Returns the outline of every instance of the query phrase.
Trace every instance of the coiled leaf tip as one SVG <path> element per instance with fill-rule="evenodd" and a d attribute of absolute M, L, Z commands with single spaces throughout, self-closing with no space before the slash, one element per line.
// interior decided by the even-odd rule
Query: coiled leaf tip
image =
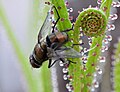
<path fill-rule="evenodd" d="M 103 11 L 99 9 L 93 8 L 89 8 L 87 9 L 86 9 L 80 13 L 79 20 L 80 18 L 80 26 L 83 32 L 88 36 L 92 37 L 96 37 L 104 34 L 106 27 L 107 23 L 107 19 Z"/>

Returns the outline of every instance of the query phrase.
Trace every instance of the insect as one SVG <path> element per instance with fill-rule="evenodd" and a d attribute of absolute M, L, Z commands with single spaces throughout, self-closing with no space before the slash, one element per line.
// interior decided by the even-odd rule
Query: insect
<path fill-rule="evenodd" d="M 73 30 L 73 27 L 70 29 L 65 30 L 60 32 L 59 31 L 55 32 L 55 27 L 60 18 L 60 16 L 55 6 L 51 7 L 54 8 L 58 16 L 58 18 L 54 24 L 53 28 L 51 25 L 51 21 L 49 21 L 51 14 L 52 13 L 48 12 L 47 16 L 42 26 L 38 35 L 38 43 L 35 45 L 33 53 L 29 56 L 30 62 L 33 68 L 40 68 L 42 65 L 42 63 L 48 60 L 49 60 L 48 68 L 52 67 L 55 63 L 55 62 L 60 60 L 61 61 L 64 63 L 66 62 L 65 59 L 66 58 L 78 58 L 83 56 L 78 52 L 76 51 L 72 48 L 64 46 L 65 43 L 69 41 L 69 37 L 67 33 L 68 32 L 71 30 Z M 72 62 L 73 61 L 68 60 L 68 61 Z M 53 62 L 51 61 L 54 60 Z M 52 28 L 52 32 L 51 30 Z"/>

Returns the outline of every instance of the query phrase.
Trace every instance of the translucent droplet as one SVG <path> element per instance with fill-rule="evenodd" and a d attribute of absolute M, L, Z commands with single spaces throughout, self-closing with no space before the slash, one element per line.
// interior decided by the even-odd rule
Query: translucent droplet
<path fill-rule="evenodd" d="M 102 74 L 102 69 L 99 69 L 98 72 L 98 74 Z"/>
<path fill-rule="evenodd" d="M 73 8 L 70 8 L 70 12 L 73 12 Z"/>
<path fill-rule="evenodd" d="M 64 68 L 67 68 L 69 67 L 69 62 L 68 62 L 67 63 L 66 62 L 64 66 L 66 67 Z"/>
<path fill-rule="evenodd" d="M 69 19 L 72 20 L 73 20 L 73 16 L 69 16 Z"/>
<path fill-rule="evenodd" d="M 68 11 L 69 12 L 73 12 L 73 8 L 69 8 Z"/>
<path fill-rule="evenodd" d="M 111 35 L 107 35 L 107 37 L 106 37 L 108 41 L 112 41 L 112 36 Z"/>
<path fill-rule="evenodd" d="M 66 86 L 67 89 L 71 88 L 70 87 L 69 83 L 67 83 Z"/>
<path fill-rule="evenodd" d="M 68 68 L 63 68 L 62 71 L 63 69 L 63 73 L 67 73 L 68 72 Z"/>
<path fill-rule="evenodd" d="M 95 88 L 92 87 L 91 90 L 93 92 L 95 91 Z"/>
<path fill-rule="evenodd" d="M 69 82 L 70 88 L 72 86 L 72 82 Z"/>
<path fill-rule="evenodd" d="M 102 46 L 101 52 L 105 52 L 104 48 Z"/>
<path fill-rule="evenodd" d="M 112 3 L 112 7 L 120 7 L 120 2 L 118 0 L 117 2 L 113 1 Z"/>
<path fill-rule="evenodd" d="M 88 52 L 88 50 L 89 49 L 85 48 L 83 50 L 84 53 Z"/>
<path fill-rule="evenodd" d="M 87 62 L 87 60 L 83 61 L 83 64 L 86 64 Z"/>
<path fill-rule="evenodd" d="M 108 46 L 104 46 L 104 50 L 108 50 Z"/>
<path fill-rule="evenodd" d="M 92 38 L 90 37 L 88 37 L 88 40 L 92 40 Z"/>
<path fill-rule="evenodd" d="M 61 60 L 59 63 L 60 66 L 64 66 L 64 64 Z"/>
<path fill-rule="evenodd" d="M 82 56 L 85 54 L 83 50 L 80 51 L 80 52 Z"/>
<path fill-rule="evenodd" d="M 97 0 L 97 4 L 100 5 L 101 4 L 101 0 Z"/>
<path fill-rule="evenodd" d="M 97 81 L 94 83 L 94 87 L 97 88 L 99 87 L 99 83 Z"/>
<path fill-rule="evenodd" d="M 105 62 L 105 58 L 106 57 L 103 56 L 99 57 L 100 62 Z"/>
<path fill-rule="evenodd" d="M 85 56 L 81 58 L 83 60 L 81 61 L 86 61 L 87 60 L 87 56 Z"/>
<path fill-rule="evenodd" d="M 98 76 L 96 75 L 98 74 L 94 73 L 94 77 Z"/>
<path fill-rule="evenodd" d="M 81 38 L 83 35 L 83 33 L 80 33 Z"/>
<path fill-rule="evenodd" d="M 66 80 L 68 79 L 67 75 L 63 75 L 63 79 Z"/>
<path fill-rule="evenodd" d="M 88 42 L 91 47 L 92 44 L 92 40 L 91 40 Z"/>
<path fill-rule="evenodd" d="M 80 14 L 80 11 L 78 11 L 78 14 Z"/>
<path fill-rule="evenodd" d="M 69 75 L 68 74 L 68 78 L 71 82 L 73 79 L 73 77 Z"/>
<path fill-rule="evenodd" d="M 113 24 L 111 24 L 106 27 L 108 27 L 108 31 L 114 30 L 115 29 L 115 25 Z"/>
<path fill-rule="evenodd" d="M 94 69 L 99 70 L 100 68 L 98 66 Z M 95 81 L 95 80 L 94 79 L 94 81 Z"/>
<path fill-rule="evenodd" d="M 93 6 L 91 5 L 90 4 L 88 8 L 91 8 Z"/>
<path fill-rule="evenodd" d="M 87 57 L 85 56 L 81 58 L 83 65 L 87 63 Z"/>
<path fill-rule="evenodd" d="M 69 6 L 69 4 L 67 0 L 65 3 L 66 6 Z"/>
<path fill-rule="evenodd" d="M 106 39 L 104 39 L 103 42 L 104 44 L 108 44 L 108 40 Z"/>
<path fill-rule="evenodd" d="M 70 82 L 66 84 L 66 88 L 67 88 L 69 92 L 73 92 L 73 87 L 71 83 Z"/>
<path fill-rule="evenodd" d="M 101 51 L 104 52 L 107 50 L 108 50 L 108 46 L 102 46 L 102 47 Z"/>
<path fill-rule="evenodd" d="M 83 8 L 83 12 L 85 9 L 86 8 Z"/>
<path fill-rule="evenodd" d="M 44 3 L 50 5 L 50 2 L 46 2 Z"/>
<path fill-rule="evenodd" d="M 73 90 L 70 88 L 67 90 L 70 92 Z"/>
<path fill-rule="evenodd" d="M 116 14 L 112 14 L 114 15 L 110 15 L 109 18 L 112 20 L 116 20 L 118 17 L 118 15 Z"/>
<path fill-rule="evenodd" d="M 79 43 L 82 44 L 84 42 L 81 40 L 79 40 Z"/>

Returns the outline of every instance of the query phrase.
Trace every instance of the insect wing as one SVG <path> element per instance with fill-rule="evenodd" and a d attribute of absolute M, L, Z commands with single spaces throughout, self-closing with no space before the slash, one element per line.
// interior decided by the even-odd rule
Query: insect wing
<path fill-rule="evenodd" d="M 83 55 L 72 48 L 63 48 L 65 49 L 55 50 L 55 54 L 57 55 L 54 55 L 60 58 L 81 58 Z"/>
<path fill-rule="evenodd" d="M 49 11 L 44 22 L 42 26 L 38 35 L 38 41 L 39 43 L 41 39 L 45 39 L 47 35 L 51 33 L 51 28 L 52 28 L 51 24 L 52 26 L 52 21 L 50 20 L 51 18 L 51 13 Z"/>

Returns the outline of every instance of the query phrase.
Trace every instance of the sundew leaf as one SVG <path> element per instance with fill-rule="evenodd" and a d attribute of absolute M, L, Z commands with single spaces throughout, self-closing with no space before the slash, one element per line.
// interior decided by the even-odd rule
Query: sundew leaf
<path fill-rule="evenodd" d="M 58 22 L 57 27 L 60 31 L 64 31 L 64 30 L 72 28 L 72 25 L 69 19 L 69 18 L 68 14 L 67 9 L 63 0 L 56 0 L 58 1 L 54 0 L 51 0 L 53 5 L 58 8 L 58 14 L 59 12 L 60 17 L 60 21 Z M 75 81 L 71 81 L 72 83 L 72 85 L 72 86 L 74 86 L 67 90 L 74 90 L 74 92 L 79 92 L 81 89 L 81 83 L 80 74 L 81 68 L 80 68 L 81 66 L 80 59 L 69 59 L 72 61 L 77 63 L 78 64 L 74 64 L 70 63 L 69 68 L 69 74 L 70 78 L 73 78 L 71 79 Z M 72 38 L 73 42 L 69 42 L 65 45 L 68 46 L 70 46 L 71 48 L 72 43 L 79 44 L 79 31 L 80 33 L 79 28 L 77 25 L 80 23 L 76 24 L 78 23 L 75 23 L 74 28 L 74 32 L 72 31 L 68 32 L 69 37 Z M 74 49 L 79 52 L 80 50 L 79 46 L 74 46 Z M 55 13 L 55 15 L 55 20 L 57 17 Z M 59 7 L 61 8 L 59 10 L 58 6 Z M 62 18 L 63 21 L 61 21 Z"/>
<path fill-rule="evenodd" d="M 89 52 L 88 57 L 87 63 L 88 62 L 86 65 L 87 70 L 86 70 L 85 74 L 87 75 L 88 74 L 93 75 L 93 74 L 95 71 L 96 66 L 95 65 L 99 62 L 97 62 L 99 57 L 101 53 L 102 42 L 104 38 L 105 34 L 101 35 L 103 36 L 100 36 L 92 38 L 92 44 L 90 48 L 93 48 L 96 44 L 97 46 L 97 47 Z M 108 22 L 108 18 L 110 13 L 110 11 L 112 0 L 102 0 L 101 7 L 100 8 L 105 14 L 107 18 L 106 22 Z M 93 77 L 91 76 L 86 78 L 87 83 L 91 84 L 93 79 Z M 106 30 L 105 28 L 104 33 Z M 106 9 L 108 10 L 105 10 Z"/>

